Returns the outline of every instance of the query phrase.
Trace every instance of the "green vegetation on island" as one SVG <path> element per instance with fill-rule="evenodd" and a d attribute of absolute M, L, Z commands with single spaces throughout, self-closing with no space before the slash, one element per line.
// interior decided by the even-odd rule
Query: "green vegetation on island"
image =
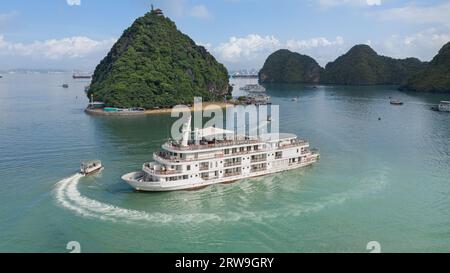
<path fill-rule="evenodd" d="M 400 87 L 400 90 L 406 90 L 428 92 L 450 92 L 450 42 L 443 46 L 437 55 L 433 59 L 425 70 L 410 78 L 405 84 Z"/>
<path fill-rule="evenodd" d="M 395 59 L 388 57 L 378 55 L 369 45 L 356 45 L 350 49 L 347 53 L 339 57 L 334 61 L 327 64 L 324 72 L 321 78 L 321 83 L 328 84 L 351 85 L 369 85 L 400 84 L 404 82 L 413 75 L 419 72 L 425 68 L 426 64 L 415 58 L 399 59 Z"/>
<path fill-rule="evenodd" d="M 288 49 L 282 49 L 273 53 L 268 57 L 259 73 L 259 81 L 262 83 L 318 83 L 320 80 L 320 76 L 323 70 L 315 60 L 311 57 L 287 50 Z"/>
<path fill-rule="evenodd" d="M 321 68 L 313 58 L 286 50 L 279 50 L 271 54 L 267 59 L 259 74 L 259 79 L 261 83 L 316 83 L 346 85 L 398 85 L 404 83 L 415 74 L 424 70 L 428 64 L 415 58 L 397 59 L 378 55 L 369 45 L 356 45 L 350 49 L 347 53 L 339 57 L 334 61 L 327 64 L 325 69 Z"/>
<path fill-rule="evenodd" d="M 159 10 L 152 11 L 139 18 L 125 31 L 106 56 L 95 69 L 88 95 L 94 94 L 94 100 L 105 102 L 107 106 L 118 107 L 143 107 L 149 109 L 155 107 L 169 107 L 179 104 L 189 104 L 193 102 L 194 96 L 200 96 L 205 101 L 215 101 L 224 100 L 231 92 L 228 73 L 225 67 L 216 60 L 204 47 L 196 45 L 194 41 L 178 30 L 174 22 L 163 16 Z"/>

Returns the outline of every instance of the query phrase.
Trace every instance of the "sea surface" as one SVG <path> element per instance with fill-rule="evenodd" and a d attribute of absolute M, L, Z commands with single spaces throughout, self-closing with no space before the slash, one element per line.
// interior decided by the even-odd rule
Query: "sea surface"
<path fill-rule="evenodd" d="M 214 185 L 201 190 L 160 193 L 138 193 L 120 180 L 121 175 L 139 169 L 169 136 L 172 119 L 166 114 L 135 117 L 102 117 L 86 115 L 83 111 L 88 101 L 84 94 L 84 86 L 90 82 L 71 79 L 71 74 L 5 74 L 0 84 L 0 252 L 68 252 L 67 243 L 74 240 L 80 244 L 82 252 L 367 252 L 367 242 L 378 241 L 382 252 L 450 252 L 450 113 L 435 112 L 429 109 L 450 95 L 403 93 L 390 86 L 354 87 L 291 85 L 267 85 L 273 103 L 280 105 L 280 130 L 309 140 L 311 145 L 320 149 L 321 160 L 311 167 L 225 185 Z M 106 168 L 99 176 L 82 178 L 75 174 L 82 159 L 101 159 Z M 396 107 L 389 104 L 389 97 L 404 101 L 405 105 Z M 233 80 L 236 89 L 250 80 Z M 64 83 L 71 85 L 67 90 L 60 86 Z"/>

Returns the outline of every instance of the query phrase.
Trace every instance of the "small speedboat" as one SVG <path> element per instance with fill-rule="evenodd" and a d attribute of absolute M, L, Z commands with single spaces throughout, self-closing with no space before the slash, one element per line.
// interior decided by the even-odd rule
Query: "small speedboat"
<path fill-rule="evenodd" d="M 403 105 L 404 103 L 398 100 L 391 100 L 390 103 L 392 105 Z"/>
<path fill-rule="evenodd" d="M 84 175 L 85 176 L 93 174 L 101 171 L 104 169 L 100 160 L 90 160 L 88 161 L 82 161 L 81 163 L 80 170 L 80 174 Z"/>
<path fill-rule="evenodd" d="M 67 84 L 63 84 L 62 87 L 64 88 L 68 88 L 70 86 Z"/>

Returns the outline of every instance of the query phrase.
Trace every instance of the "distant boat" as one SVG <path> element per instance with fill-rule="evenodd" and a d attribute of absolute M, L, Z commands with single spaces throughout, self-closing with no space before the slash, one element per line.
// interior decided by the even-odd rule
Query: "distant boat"
<path fill-rule="evenodd" d="M 72 77 L 74 78 L 72 79 L 91 79 L 92 77 L 92 75 L 84 74 L 76 74 L 74 73 Z"/>
<path fill-rule="evenodd" d="M 0 78 L 2 78 L 4 77 L 0 75 Z"/>
<path fill-rule="evenodd" d="M 296 97 L 294 98 L 290 99 L 293 101 L 298 101 L 298 97 Z"/>
<path fill-rule="evenodd" d="M 392 105 L 403 105 L 404 103 L 398 100 L 391 100 L 390 103 Z"/>
<path fill-rule="evenodd" d="M 450 101 L 441 101 L 438 107 L 438 110 L 442 112 L 450 112 Z"/>
<path fill-rule="evenodd" d="M 262 86 L 258 84 L 248 84 L 243 87 L 240 88 L 240 90 L 249 92 L 258 93 L 265 93 L 266 91 L 266 89 Z"/>
<path fill-rule="evenodd" d="M 258 75 L 254 74 L 235 74 L 230 77 L 234 78 L 258 78 Z"/>
<path fill-rule="evenodd" d="M 65 88 L 69 88 L 69 85 L 67 84 L 63 84 L 62 87 Z"/>

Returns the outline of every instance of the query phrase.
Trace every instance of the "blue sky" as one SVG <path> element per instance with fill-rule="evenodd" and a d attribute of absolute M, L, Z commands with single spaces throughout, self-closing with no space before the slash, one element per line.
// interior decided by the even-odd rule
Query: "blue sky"
<path fill-rule="evenodd" d="M 450 1 L 434 0 L 429 1 L 405 0 L 213 0 L 206 1 L 194 0 L 123 0 L 119 1 L 95 0 L 1 0 L 0 5 L 0 69 L 23 68 L 54 68 L 92 70 L 126 28 L 138 17 L 150 9 L 150 4 L 162 8 L 165 14 L 175 21 L 179 29 L 204 46 L 230 69 L 249 68 L 260 68 L 268 55 L 276 49 L 285 48 L 312 56 L 323 66 L 345 52 L 352 46 L 359 43 L 369 44 L 381 54 L 399 58 L 414 56 L 424 60 L 430 60 L 444 43 L 450 41 Z"/>

